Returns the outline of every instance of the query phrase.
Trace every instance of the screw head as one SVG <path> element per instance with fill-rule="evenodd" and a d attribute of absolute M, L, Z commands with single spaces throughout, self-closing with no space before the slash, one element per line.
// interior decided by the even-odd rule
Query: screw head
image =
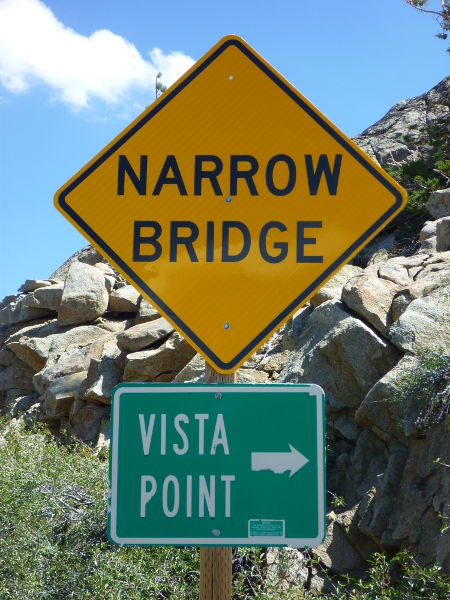
<path fill-rule="evenodd" d="M 223 328 L 224 330 L 228 330 L 230 327 L 229 322 L 228 324 L 227 322 L 223 324 Z"/>
<path fill-rule="evenodd" d="M 220 534 L 220 530 L 216 529 L 215 528 L 212 532 L 214 536 L 219 536 Z"/>
<path fill-rule="evenodd" d="M 216 392 L 218 393 L 215 393 L 215 398 L 217 399 L 221 399 L 222 395 L 220 392 Z"/>
<path fill-rule="evenodd" d="M 228 203 L 232 201 L 232 198 L 229 196 L 226 197 L 226 202 Z"/>
<path fill-rule="evenodd" d="M 229 80 L 233 80 L 233 76 L 229 76 Z"/>

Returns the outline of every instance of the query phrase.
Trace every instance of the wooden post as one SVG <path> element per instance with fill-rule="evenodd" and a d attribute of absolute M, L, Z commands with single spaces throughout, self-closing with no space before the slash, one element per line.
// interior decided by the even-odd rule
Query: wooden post
<path fill-rule="evenodd" d="M 232 590 L 231 582 L 232 576 L 232 547 L 202 547 L 200 551 L 200 600 L 231 600 Z M 236 383 L 236 373 L 224 375 L 214 370 L 209 364 L 205 362 L 205 383 Z"/>

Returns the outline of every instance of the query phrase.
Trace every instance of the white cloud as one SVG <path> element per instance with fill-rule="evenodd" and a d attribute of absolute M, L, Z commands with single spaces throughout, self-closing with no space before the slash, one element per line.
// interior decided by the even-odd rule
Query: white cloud
<path fill-rule="evenodd" d="M 22 94 L 38 83 L 48 85 L 59 100 L 75 109 L 89 107 L 90 100 L 99 99 L 109 104 L 115 104 L 126 100 L 132 89 L 153 90 L 157 71 L 163 71 L 163 83 L 168 86 L 181 76 L 195 61 L 181 52 L 165 54 L 158 48 L 149 51 L 150 61 L 144 59 L 132 43 L 108 30 L 98 30 L 88 37 L 79 34 L 61 23 L 41 0 L 0 0 L 0 81 L 8 91 Z"/>

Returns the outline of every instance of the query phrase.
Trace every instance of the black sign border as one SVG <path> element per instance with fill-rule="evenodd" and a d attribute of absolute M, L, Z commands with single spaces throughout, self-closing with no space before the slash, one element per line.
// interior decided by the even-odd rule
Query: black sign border
<path fill-rule="evenodd" d="M 286 83 L 239 40 L 233 38 L 227 39 L 177 86 L 172 90 L 168 90 L 161 98 L 160 102 L 143 117 L 58 195 L 57 202 L 60 207 L 102 250 L 107 256 L 111 258 L 134 283 L 173 321 L 176 326 L 188 339 L 192 340 L 211 361 L 215 366 L 228 371 L 233 370 L 246 355 L 260 346 L 265 337 L 282 324 L 289 315 L 343 263 L 379 228 L 389 220 L 391 216 L 401 208 L 403 200 L 401 192 L 397 189 L 345 139 L 291 89 Z M 395 200 L 393 205 L 310 285 L 275 318 L 248 344 L 230 362 L 223 362 L 170 308 L 95 232 L 68 204 L 67 196 L 173 99 L 230 46 L 235 46 L 298 105 L 306 113 L 315 121 L 392 194 Z"/>

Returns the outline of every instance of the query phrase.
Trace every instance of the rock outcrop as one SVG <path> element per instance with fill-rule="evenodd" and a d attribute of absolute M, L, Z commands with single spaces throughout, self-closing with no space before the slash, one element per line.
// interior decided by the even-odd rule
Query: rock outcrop
<path fill-rule="evenodd" d="M 288 562 L 295 564 L 290 573 L 289 585 L 307 585 L 318 591 L 327 589 L 329 575 L 361 576 L 372 553 L 382 551 L 390 556 L 409 548 L 424 567 L 436 562 L 444 572 L 450 573 L 450 203 L 448 190 L 434 193 L 429 202 L 430 218 L 421 231 L 418 252 L 411 256 L 392 256 L 393 240 L 386 237 L 363 256 L 360 266 L 345 266 L 237 371 L 237 381 L 252 383 L 318 383 L 326 393 L 328 521 L 326 538 L 322 546 L 307 553 L 291 551 Z M 204 361 L 171 325 L 89 245 L 72 257 L 48 279 L 27 280 L 16 295 L 6 297 L 0 304 L 0 411 L 12 418 L 47 423 L 53 433 L 68 441 L 78 439 L 99 449 L 108 444 L 111 395 L 114 386 L 123 381 L 169 382 L 204 381 Z M 416 150 L 401 137 L 405 128 L 448 112 L 450 79 L 446 79 L 429 93 L 395 107 L 379 122 L 355 140 L 382 164 L 390 157 L 396 161 L 416 157 Z M 270 563 L 274 573 L 279 567 L 274 552 Z M 314 567 L 304 565 L 315 554 Z"/>
<path fill-rule="evenodd" d="M 421 135 L 423 128 L 432 126 L 443 118 L 448 118 L 449 114 L 450 86 L 450 77 L 448 77 L 426 93 L 411 99 L 402 101 L 392 107 L 384 117 L 353 139 L 366 153 L 383 166 L 397 164 L 406 161 L 422 159 L 427 162 L 435 151 L 433 147 L 427 144 L 417 143 L 417 138 Z"/>
<path fill-rule="evenodd" d="M 423 566 L 437 561 L 444 571 L 450 572 L 450 492 L 449 485 L 450 441 L 448 415 L 450 394 L 440 389 L 431 406 L 401 392 L 420 370 L 426 351 L 445 358 L 450 368 L 450 251 L 428 253 L 423 251 L 411 257 L 396 256 L 363 268 L 346 266 L 238 370 L 237 381 L 258 383 L 317 382 L 325 391 L 328 444 L 327 485 L 330 500 L 341 499 L 329 513 L 326 540 L 314 553 L 323 570 L 315 568 L 309 585 L 324 590 L 325 573 L 360 576 L 371 553 L 382 550 L 390 555 L 401 549 L 411 548 Z M 0 316 L 0 405 L 3 413 L 32 422 L 43 422 L 66 440 L 79 439 L 100 449 L 109 439 L 109 416 L 112 389 L 121 381 L 203 381 L 204 361 L 158 312 L 105 263 L 86 264 L 73 259 L 61 279 L 27 280 L 21 294 L 3 300 Z M 307 560 L 298 551 L 289 559 Z M 299 564 L 293 572 L 305 572 Z M 432 231 L 431 221 L 425 227 Z M 444 400 L 439 405 L 439 392 Z"/>

